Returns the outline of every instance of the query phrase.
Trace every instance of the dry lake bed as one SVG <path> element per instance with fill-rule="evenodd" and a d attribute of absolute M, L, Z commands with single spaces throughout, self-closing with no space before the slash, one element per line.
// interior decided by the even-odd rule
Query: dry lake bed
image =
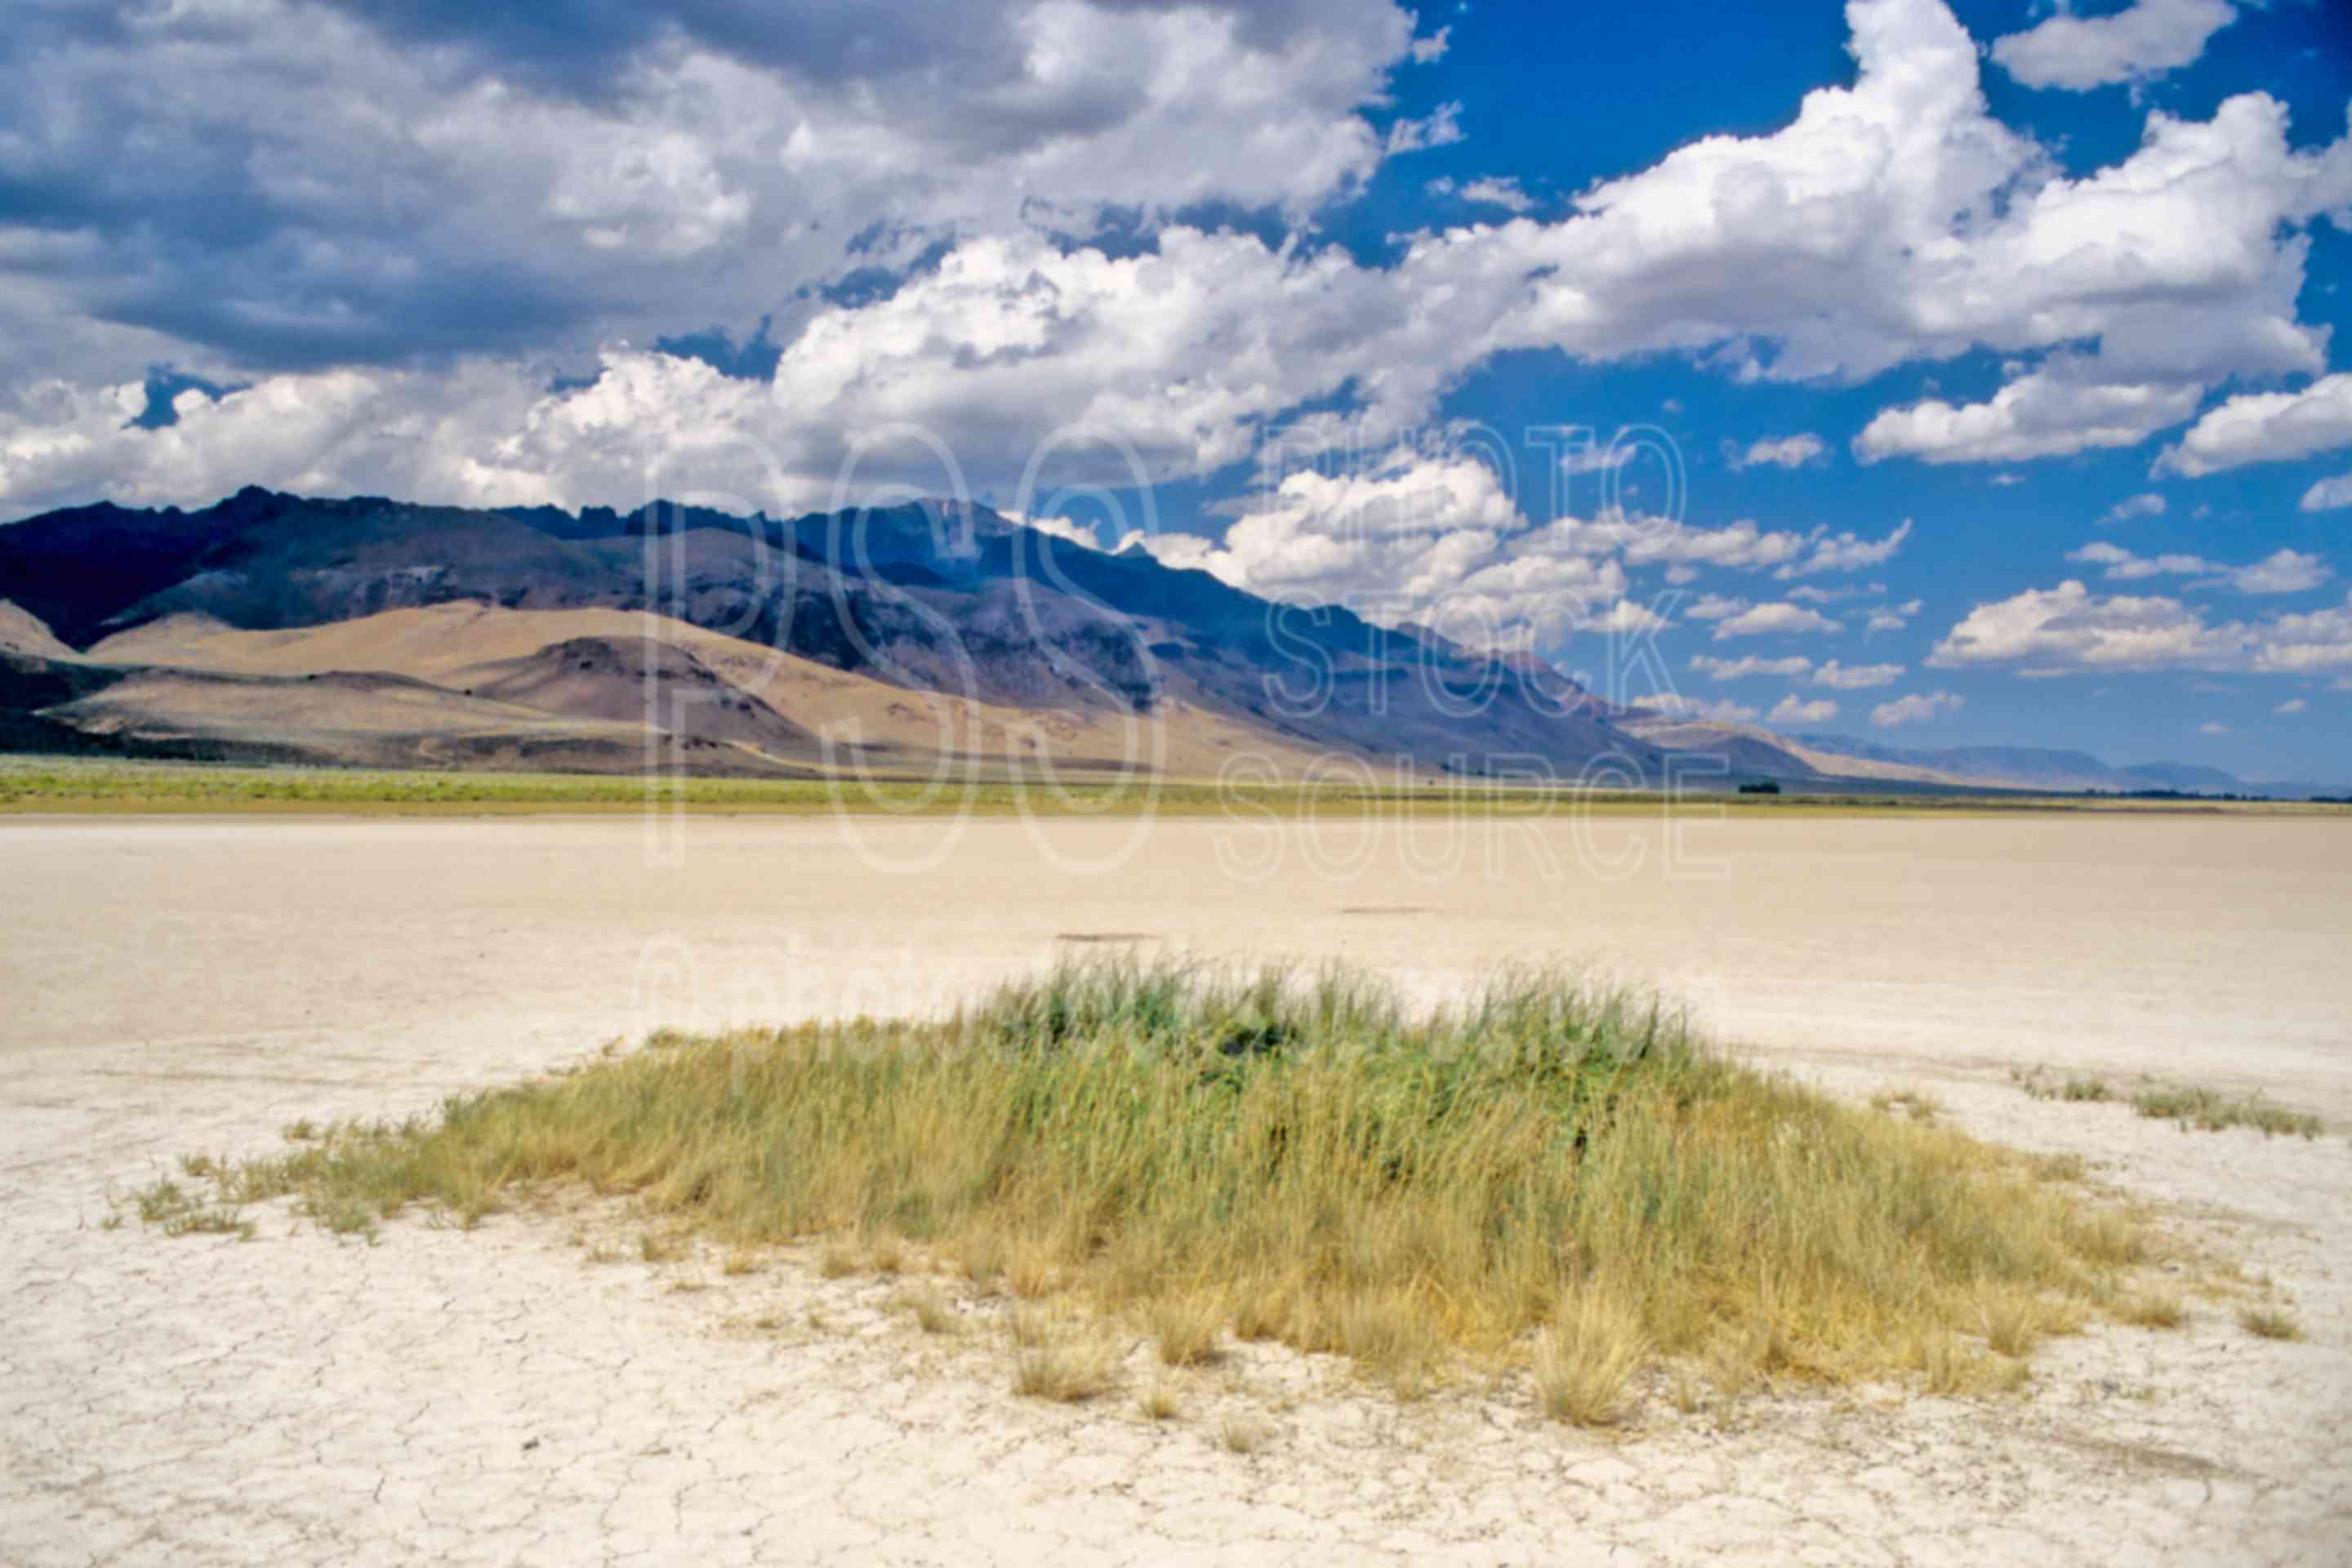
<path fill-rule="evenodd" d="M 2352 1552 L 2352 822 L 2218 816 L 1797 816 L 1504 823 L 876 819 L 58 820 L 0 825 L 0 1562 L 1237 1562 L 2343 1563 Z M 1187 1418 L 1153 1425 L 1120 1400 L 1068 1410 L 1014 1400 L 989 1352 L 928 1343 L 886 1306 L 888 1287 L 793 1262 L 736 1278 L 698 1258 L 588 1264 L 569 1233 L 614 1218 L 498 1217 L 472 1235 L 403 1221 L 372 1245 L 336 1241 L 272 1210 L 250 1243 L 104 1228 L 116 1199 L 192 1153 L 264 1151 L 290 1120 L 414 1111 L 657 1027 L 941 1009 L 1012 971 L 1129 942 L 1213 957 L 1344 957 L 1440 1001 L 1501 962 L 1571 959 L 1682 996 L 1718 1035 L 1841 1092 L 1924 1089 L 1967 1131 L 2032 1149 L 2076 1152 L 2169 1230 L 2270 1279 L 2306 1327 L 2302 1342 L 2260 1341 L 2201 1300 L 2179 1331 L 2102 1328 L 2050 1344 L 2026 1395 L 1984 1403 L 1790 1390 L 1730 1411 L 1682 1413 L 1656 1391 L 1630 1433 L 1601 1436 L 1545 1424 L 1501 1392 L 1474 1388 L 1402 1405 L 1310 1358 L 1251 1349 L 1190 1392 Z M 2319 1139 L 2181 1131 L 2119 1107 L 2030 1099 L 2009 1071 L 2034 1066 L 2259 1092 L 2327 1119 Z M 1261 1434 L 1246 1454 L 1219 1440 L 1229 1415 Z"/>

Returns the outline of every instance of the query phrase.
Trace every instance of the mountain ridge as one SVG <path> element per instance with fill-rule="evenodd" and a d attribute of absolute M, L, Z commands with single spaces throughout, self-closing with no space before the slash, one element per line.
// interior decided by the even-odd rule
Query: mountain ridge
<path fill-rule="evenodd" d="M 1280 753 L 1286 766 L 1317 752 L 1397 761 L 1426 775 L 1455 772 L 1570 779 L 1601 758 L 1621 777 L 1663 778 L 1666 754 L 1612 723 L 1612 710 L 1549 668 L 1499 658 L 1424 634 L 1380 628 L 1342 607 L 1276 606 L 1200 572 L 1165 566 L 1145 552 L 1111 555 L 1028 527 L 984 507 L 938 501 L 783 520 L 656 502 L 636 511 L 433 508 L 372 497 L 314 500 L 248 487 L 209 509 L 139 511 L 102 503 L 0 526 L 0 596 L 13 597 L 64 658 L 130 657 L 142 627 L 286 633 L 464 603 L 524 614 L 646 613 L 912 693 L 1032 715 L 1048 736 L 1170 713 L 1216 750 Z M 558 703 L 582 716 L 608 715 L 626 705 L 604 680 Z M 990 735 L 1013 755 L 1051 751 L 1000 719 Z M 791 720 L 744 713 L 740 734 L 788 735 Z M 658 656 L 680 680 L 701 681 L 688 654 Z M 182 737 L 185 726 L 158 714 L 154 733 Z M 609 648 L 585 657 L 617 668 L 630 658 Z M 184 682 L 151 682 L 143 690 L 192 689 Z M 552 666 L 534 690 L 555 690 Z"/>
<path fill-rule="evenodd" d="M 1539 659 L 1473 648 L 1412 622 L 1383 627 L 1341 606 L 1281 605 L 1138 549 L 1104 552 L 972 503 L 931 500 L 784 519 L 656 500 L 638 510 L 438 507 L 373 496 L 311 498 L 249 486 L 206 509 L 131 509 L 102 501 L 0 525 L 0 657 L 10 660 L 0 743 L 16 750 L 96 745 L 391 762 L 446 759 L 460 732 L 468 755 L 501 758 L 492 702 L 520 713 L 510 751 L 600 769 L 644 766 L 646 754 L 750 772 L 982 756 L 1007 765 L 1139 766 L 1138 732 L 1160 764 L 1214 772 L 1255 751 L 1294 773 L 1322 758 L 1395 765 L 1402 776 L 1486 775 L 1717 787 L 1767 779 L 1818 787 L 2334 795 L 2327 785 L 2249 784 L 2221 770 L 2168 762 L 2115 767 L 2084 752 L 2035 747 L 1901 748 L 1849 736 L 1726 724 L 1605 703 Z M 242 681 L 374 672 L 440 689 L 439 703 L 365 683 L 345 687 L 352 724 L 339 726 L 317 689 L 284 700 L 310 721 L 271 731 Z M 475 668 L 399 643 L 403 637 L 476 649 Z M 399 710 L 421 715 L 413 734 L 385 727 Z M 620 744 L 627 727 L 675 747 Z M 278 658 L 251 637 L 290 638 Z"/>

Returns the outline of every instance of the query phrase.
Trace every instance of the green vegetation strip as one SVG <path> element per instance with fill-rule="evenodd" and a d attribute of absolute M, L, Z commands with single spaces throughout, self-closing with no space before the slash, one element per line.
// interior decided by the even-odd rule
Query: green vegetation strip
<path fill-rule="evenodd" d="M 1466 779 L 1430 784 L 1318 781 L 1287 785 L 1116 775 L 1074 769 L 1055 778 L 1007 776 L 1000 767 L 955 771 L 945 777 L 732 778 L 373 769 L 0 756 L 0 814 L 194 815 L 220 813 L 380 814 L 626 813 L 647 809 L 806 815 L 846 811 L 912 816 L 1043 814 L 1132 816 L 1148 811 L 1175 816 L 1238 812 L 1259 817 L 1323 815 L 1481 816 L 1655 815 L 1663 809 L 1811 815 L 2074 811 L 2302 815 L 2352 812 L 2336 805 L 2155 804 L 2091 798 L 1794 792 L 1770 796 L 1706 791 L 1665 797 L 1654 793 L 1517 787 Z"/>
<path fill-rule="evenodd" d="M 1435 1017 L 1352 973 L 1238 974 L 1123 959 L 1067 965 L 941 1025 L 870 1023 L 657 1040 L 567 1074 L 448 1103 L 440 1116 L 395 1125 L 297 1126 L 289 1152 L 240 1163 L 187 1162 L 202 1189 L 155 1202 L 152 1221 L 200 1213 L 216 1229 L 249 1204 L 290 1195 L 329 1229 L 356 1233 L 417 1204 L 465 1223 L 567 1183 L 635 1198 L 649 1219 L 738 1250 L 812 1238 L 963 1274 L 973 1289 L 1045 1298 L 1159 1337 L 1171 1362 L 1209 1353 L 1221 1332 L 1339 1354 L 1407 1390 L 1476 1364 L 1531 1367 L 1546 1407 L 1576 1420 L 1609 1420 L 1630 1382 L 1663 1358 L 1732 1394 L 1780 1376 L 1831 1381 L 1906 1375 L 1943 1392 L 2016 1386 L 2034 1342 L 2117 1307 L 2148 1245 L 2138 1228 L 2060 1185 L 2065 1165 L 2001 1152 L 1933 1125 L 1843 1104 L 1714 1053 L 1668 1009 L 1554 972 L 1511 973 Z"/>
<path fill-rule="evenodd" d="M 2142 1118 L 2174 1121 L 2183 1128 L 2216 1131 L 2246 1126 L 2268 1135 L 2293 1134 L 2312 1141 L 2326 1130 L 2321 1117 L 2273 1104 L 2256 1093 L 2234 1099 L 2209 1087 L 2168 1085 L 2145 1079 L 2135 1088 L 2120 1091 L 2096 1075 L 2072 1075 L 2060 1079 L 2040 1068 L 2011 1070 L 2011 1079 L 2032 1098 L 2077 1102 L 2125 1101 Z"/>

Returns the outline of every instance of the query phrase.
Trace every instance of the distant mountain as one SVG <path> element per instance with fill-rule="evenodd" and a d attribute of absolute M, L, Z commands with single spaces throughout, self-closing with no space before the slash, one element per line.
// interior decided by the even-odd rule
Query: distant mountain
<path fill-rule="evenodd" d="M 2280 798 L 2302 798 L 2315 794 L 2344 794 L 2348 786 L 2293 783 L 2250 783 L 2227 771 L 2207 766 L 2163 761 L 2116 766 L 2082 751 L 2009 746 L 1903 748 L 1829 733 L 1793 733 L 1787 739 L 1812 750 L 1931 771 L 1950 777 L 2016 788 L 2063 792 L 2100 791 L 2120 793 L 2158 790 L 2202 795 L 2262 795 Z"/>
<path fill-rule="evenodd" d="M 1013 757 L 1115 755 L 1110 737 L 1143 719 L 1196 770 L 1255 749 L 1294 768 L 1324 752 L 1396 764 L 1418 774 L 1546 772 L 1566 780 L 1604 757 L 1616 776 L 1663 777 L 1666 753 L 1617 724 L 1610 709 L 1538 660 L 1493 658 L 1419 629 L 1382 630 L 1342 608 L 1281 607 L 1137 550 L 1109 555 L 1025 527 L 984 507 L 933 502 L 779 521 L 657 502 L 639 511 L 453 509 L 366 497 L 323 500 L 249 488 L 209 509 L 141 511 L 101 503 L 0 526 L 0 595 L 21 609 L 1 630 L 26 658 L 80 659 L 120 673 L 165 663 L 180 674 L 54 707 L 45 720 L 146 744 L 307 746 L 339 760 L 448 755 L 431 737 L 441 720 L 474 736 L 522 710 L 574 721 L 574 729 L 516 741 L 516 757 L 601 755 L 617 745 L 609 724 L 666 727 L 640 699 L 649 689 L 706 695 L 681 707 L 713 766 L 803 765 L 823 748 L 802 717 L 704 662 L 688 632 L 714 634 L 759 658 L 858 677 L 875 731 L 908 761 L 907 714 L 939 720 L 942 745 Z M 499 669 L 417 675 L 414 660 L 237 672 L 234 682 L 192 680 L 205 660 L 254 656 L 226 634 L 284 634 L 461 605 L 531 616 L 632 612 L 630 638 L 651 627 L 670 651 L 629 653 L 605 633 L 545 624 L 545 642 L 515 647 L 516 625 L 501 622 Z M 335 686 L 285 708 L 305 717 L 269 735 L 251 683 L 362 669 L 451 685 L 438 720 L 407 688 Z M 353 658 L 347 639 L 307 645 L 320 659 Z M 330 697 L 373 717 L 339 726 Z"/>
<path fill-rule="evenodd" d="M 1502 774 L 1715 786 L 1763 777 L 1832 787 L 2335 795 L 2343 785 L 2249 784 L 2222 771 L 2160 762 L 2116 769 L 2084 752 L 2003 746 L 1918 750 L 1612 708 L 1533 657 L 1490 655 L 1413 625 L 1381 629 L 1341 607 L 1283 607 L 1134 548 L 1109 554 L 1029 528 L 985 507 L 935 501 L 785 520 L 656 502 L 637 511 L 437 508 L 373 497 L 320 500 L 249 488 L 208 509 L 140 510 L 100 502 L 0 526 L 0 749 L 437 765 L 638 770 L 652 758 L 709 771 L 772 773 L 844 766 L 929 769 L 944 756 L 1003 767 L 1153 768 L 1204 775 L 1254 754 L 1288 775 L 1335 756 L 1378 777 Z"/>

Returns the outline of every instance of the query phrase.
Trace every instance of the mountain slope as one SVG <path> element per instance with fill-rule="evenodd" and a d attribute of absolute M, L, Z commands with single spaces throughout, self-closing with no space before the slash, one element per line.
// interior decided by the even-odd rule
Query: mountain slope
<path fill-rule="evenodd" d="M 73 660 L 79 657 L 71 648 L 56 637 L 45 623 L 9 601 L 0 598 L 0 651 L 51 659 Z"/>
<path fill-rule="evenodd" d="M 1235 752 L 1264 751 L 1287 773 L 1306 765 L 1312 753 L 1174 700 L 1141 716 L 1111 710 L 1024 710 L 902 689 L 662 616 L 614 610 L 516 611 L 459 602 L 404 610 L 320 626 L 274 631 L 238 630 L 205 617 L 179 615 L 108 637 L 89 649 L 91 661 L 285 677 L 320 670 L 367 670 L 401 674 L 457 690 L 496 679 L 563 643 L 585 640 L 635 646 L 649 641 L 688 653 L 733 689 L 815 740 L 775 750 L 807 760 L 929 771 L 949 759 L 1097 767 L 1144 766 L 1190 774 L 1212 773 Z M 628 679 L 587 698 L 602 716 L 644 719 L 643 688 Z M 684 710 L 689 734 L 694 729 L 698 705 Z"/>
<path fill-rule="evenodd" d="M 1203 574 L 1168 568 L 1140 551 L 1110 556 L 1024 527 L 983 508 L 935 502 L 782 521 L 657 504 L 636 513 L 478 512 L 363 498 L 322 501 L 249 489 L 203 512 L 146 513 L 92 507 L 0 528 L 0 590 L 58 610 L 60 639 L 104 661 L 289 674 L 373 667 L 445 683 L 461 668 L 450 659 L 303 640 L 325 627 L 367 626 L 371 638 L 402 635 L 383 616 L 498 612 L 630 618 L 650 606 L 725 641 L 724 658 L 667 631 L 656 639 L 682 651 L 633 665 L 617 647 L 574 655 L 604 665 L 597 691 L 543 671 L 528 694 L 586 717 L 614 717 L 627 702 L 611 687 L 635 679 L 744 686 L 750 664 L 856 679 L 825 716 L 903 745 L 926 728 L 940 748 L 1118 763 L 1142 748 L 1164 768 L 1214 772 L 1231 755 L 1260 751 L 1292 769 L 1318 753 L 1406 761 L 1412 769 L 1573 778 L 1596 759 L 1608 759 L 1613 779 L 1661 777 L 1665 753 L 1613 723 L 1606 709 L 1537 662 L 1495 659 L 1425 633 L 1381 630 L 1343 609 L 1280 609 Z M 723 706 L 731 739 L 788 739 L 758 708 L 812 734 L 818 725 L 761 686 Z M 637 637 L 634 626 L 569 627 L 530 645 L 478 651 L 467 666 L 532 658 L 572 637 Z M 90 558 L 136 559 L 125 574 L 66 571 L 79 539 Z M 528 679 L 511 669 L 477 674 L 475 685 Z M 226 634 L 289 640 L 229 648 Z M 429 645 L 445 627 L 407 626 Z"/>

